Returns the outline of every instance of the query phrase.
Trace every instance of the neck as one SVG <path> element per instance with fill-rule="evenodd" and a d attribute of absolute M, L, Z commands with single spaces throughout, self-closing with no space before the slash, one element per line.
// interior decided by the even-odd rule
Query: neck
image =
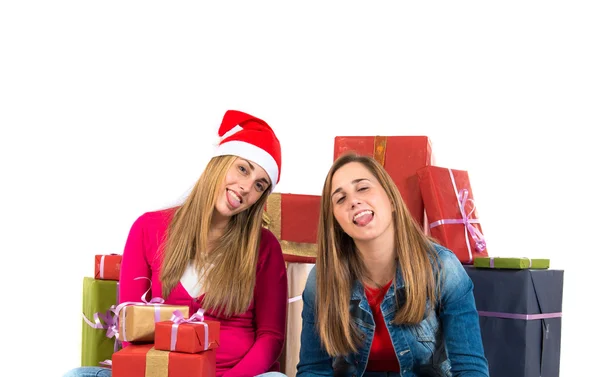
<path fill-rule="evenodd" d="M 212 218 L 209 232 L 208 237 L 208 246 L 211 250 L 216 241 L 223 235 L 226 228 L 230 219 L 231 218 L 222 217 L 215 211 Z"/>
<path fill-rule="evenodd" d="M 362 256 L 363 261 L 366 268 L 366 274 L 364 284 L 371 286 L 384 286 L 392 280 L 395 276 L 397 266 L 393 232 L 385 232 L 390 234 L 384 234 L 376 239 L 365 242 L 360 242 L 354 241 L 357 247 Z"/>

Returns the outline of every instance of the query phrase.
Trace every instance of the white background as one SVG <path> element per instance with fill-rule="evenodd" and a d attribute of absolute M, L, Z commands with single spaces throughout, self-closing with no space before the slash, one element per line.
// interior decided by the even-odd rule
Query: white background
<path fill-rule="evenodd" d="M 595 130 L 600 122 L 600 13 L 595 1 L 484 1 L 420 2 L 410 5 L 393 2 L 258 1 L 207 5 L 170 1 L 19 1 L 0 4 L 0 185 L 1 311 L 2 340 L 11 358 L 3 359 L 2 370 L 18 368 L 26 375 L 59 376 L 79 363 L 82 278 L 93 274 L 94 254 L 121 252 L 131 224 L 141 213 L 178 203 L 193 185 L 211 155 L 218 125 L 226 109 L 238 109 L 263 118 L 276 130 L 283 148 L 283 170 L 278 192 L 319 194 L 333 155 L 334 135 L 426 135 L 431 138 L 437 165 L 468 170 L 483 229 L 492 255 L 550 257 L 552 267 L 565 270 L 561 376 L 580 376 L 597 364 L 597 350 L 584 344 L 598 339 L 596 314 L 589 310 L 596 300 L 598 191 L 595 185 L 599 161 Z"/>

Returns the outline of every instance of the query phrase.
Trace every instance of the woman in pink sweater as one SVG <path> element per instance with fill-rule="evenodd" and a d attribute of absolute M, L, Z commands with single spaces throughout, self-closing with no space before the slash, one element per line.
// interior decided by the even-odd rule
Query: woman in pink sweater
<path fill-rule="evenodd" d="M 215 154 L 206 167 L 189 196 L 180 207 L 142 214 L 133 224 L 123 253 L 120 281 L 120 302 L 139 301 L 148 287 L 148 281 L 137 277 L 148 277 L 152 282 L 151 289 L 152 297 L 163 297 L 166 304 L 189 305 L 190 314 L 201 308 L 205 309 L 205 319 L 220 321 L 220 345 L 216 350 L 216 375 L 226 377 L 249 376 L 279 374 L 278 360 L 284 343 L 287 303 L 287 276 L 280 244 L 271 232 L 262 227 L 262 216 L 267 197 L 279 181 L 281 162 L 280 144 L 275 134 L 266 122 L 243 112 L 229 110 L 225 113 L 219 132 L 221 140 Z M 82 367 L 71 370 L 64 377 L 111 376 L 111 369 L 96 367 Z"/>

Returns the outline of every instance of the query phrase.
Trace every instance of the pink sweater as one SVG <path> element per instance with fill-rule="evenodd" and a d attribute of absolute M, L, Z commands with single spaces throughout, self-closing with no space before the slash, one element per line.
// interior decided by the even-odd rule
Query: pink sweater
<path fill-rule="evenodd" d="M 253 376 L 270 371 L 279 371 L 278 359 L 283 347 L 286 326 L 287 296 L 287 275 L 280 244 L 270 231 L 263 229 L 261 238 L 254 297 L 249 308 L 245 313 L 227 318 L 218 318 L 208 311 L 204 314 L 206 319 L 221 321 L 220 345 L 216 350 L 216 375 L 220 377 Z M 145 213 L 134 222 L 130 231 L 123 254 L 120 279 L 120 302 L 131 301 L 139 302 L 142 295 L 148 288 L 148 281 L 144 279 L 133 280 L 137 277 L 143 276 L 152 279 L 152 297 L 162 297 L 159 277 L 162 258 L 157 251 L 164 237 L 174 209 L 167 210 Z M 165 304 L 188 305 L 192 314 L 202 307 L 202 295 L 199 299 L 192 298 L 179 282 L 169 296 L 165 298 Z M 232 278 L 236 277 L 233 270 Z"/>

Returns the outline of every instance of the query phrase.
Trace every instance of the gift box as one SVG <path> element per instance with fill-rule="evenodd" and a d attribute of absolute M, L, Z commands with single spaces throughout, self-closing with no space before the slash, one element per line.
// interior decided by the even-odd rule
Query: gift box
<path fill-rule="evenodd" d="M 99 280 L 86 276 L 83 280 L 83 302 L 82 309 L 84 317 L 82 321 L 81 365 L 82 366 L 99 366 L 99 363 L 107 359 L 110 359 L 112 354 L 118 349 L 119 343 L 114 333 L 116 323 L 114 315 L 111 311 L 111 307 L 115 306 L 118 301 L 118 282 L 109 280 Z"/>
<path fill-rule="evenodd" d="M 446 168 L 434 166 L 428 166 L 420 169 L 417 173 L 427 215 L 430 235 L 436 239 L 440 244 L 452 250 L 463 264 L 473 264 L 473 257 L 487 257 L 488 253 L 481 227 L 476 210 L 469 178 L 467 171 Z"/>
<path fill-rule="evenodd" d="M 474 267 L 483 268 L 510 269 L 548 269 L 550 265 L 550 260 L 548 259 L 515 258 L 497 257 L 476 257 L 473 262 Z"/>
<path fill-rule="evenodd" d="M 309 273 L 314 268 L 314 264 L 298 262 L 290 262 L 287 266 L 288 296 L 288 306 L 285 342 L 282 353 L 279 359 L 280 365 L 280 371 L 288 377 L 295 377 L 297 372 L 296 367 L 299 361 L 299 356 L 301 341 L 302 319 L 302 313 L 303 305 L 302 296 Z"/>
<path fill-rule="evenodd" d="M 157 322 L 155 329 L 155 341 L 154 345 L 157 350 L 174 351 L 188 353 L 199 353 L 210 349 L 214 349 L 219 346 L 220 330 L 220 322 L 211 320 L 204 321 L 201 315 L 196 318 L 192 317 L 188 319 L 184 319 L 181 313 L 176 313 L 170 321 Z"/>
<path fill-rule="evenodd" d="M 490 377 L 558 377 L 560 364 L 561 326 L 564 270 L 498 269 L 483 269 L 472 266 L 464 266 L 473 283 L 476 306 L 480 316 L 480 326 L 485 354 L 489 365 Z"/>
<path fill-rule="evenodd" d="M 142 345 L 128 345 L 114 354 L 112 360 L 112 377 L 214 377 L 216 373 L 216 367 L 215 350 L 210 350 L 197 354 L 182 353 L 156 350 L 152 344 L 146 344 Z"/>
<path fill-rule="evenodd" d="M 360 155 L 367 155 L 375 158 L 387 171 L 397 186 L 405 204 L 419 226 L 423 227 L 424 221 L 424 206 L 416 173 L 418 169 L 433 164 L 432 146 L 429 138 L 425 136 L 337 136 L 334 140 L 334 160 L 343 154 L 352 151 Z"/>
<path fill-rule="evenodd" d="M 299 257 L 305 262 L 315 262 L 316 252 L 317 231 L 320 213 L 320 196 L 291 194 L 287 193 L 272 193 L 268 198 L 264 217 L 265 227 L 271 231 L 279 241 L 286 261 L 294 261 Z"/>
<path fill-rule="evenodd" d="M 169 320 L 175 311 L 180 311 L 185 317 L 189 317 L 189 306 L 184 306 L 147 303 L 138 303 L 123 306 L 119 312 L 119 340 L 130 342 L 154 342 L 155 328 L 156 323 Z"/>
<path fill-rule="evenodd" d="M 103 280 L 119 280 L 120 274 L 120 270 L 122 255 L 116 254 L 109 254 L 107 255 L 95 255 L 95 278 Z"/>

